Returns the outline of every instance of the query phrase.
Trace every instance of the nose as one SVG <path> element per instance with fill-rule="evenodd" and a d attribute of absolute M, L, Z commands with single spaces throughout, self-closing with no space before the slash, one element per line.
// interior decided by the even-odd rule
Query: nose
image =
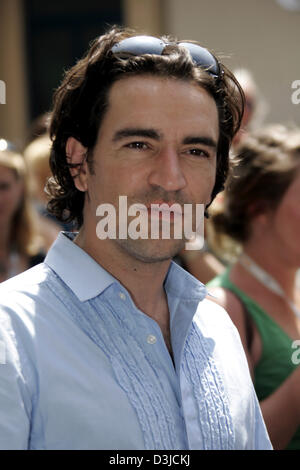
<path fill-rule="evenodd" d="M 166 191 L 177 191 L 185 188 L 186 184 L 186 180 L 181 167 L 179 158 L 176 150 L 170 147 L 165 148 L 161 149 L 158 155 L 153 161 L 153 168 L 152 168 L 148 178 L 148 182 L 153 186 L 158 186 L 162 187 Z"/>

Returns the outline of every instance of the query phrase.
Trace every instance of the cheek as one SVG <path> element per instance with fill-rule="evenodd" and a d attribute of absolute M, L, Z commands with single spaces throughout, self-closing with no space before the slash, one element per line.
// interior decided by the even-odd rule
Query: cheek
<path fill-rule="evenodd" d="M 290 208 L 289 213 L 290 214 L 288 214 L 291 219 L 295 221 L 295 222 L 299 227 L 300 230 L 300 203 L 297 204 L 296 201 L 294 201 Z"/>
<path fill-rule="evenodd" d="M 287 210 L 284 216 L 284 223 L 286 228 L 293 236 L 297 236 L 298 240 L 300 237 L 300 212 L 299 208 L 295 207 L 292 207 L 288 212 Z"/>
<path fill-rule="evenodd" d="M 128 163 L 123 163 L 123 162 L 110 169 L 109 176 L 107 180 L 109 190 L 111 194 L 124 195 L 133 196 L 133 197 L 137 194 L 143 193 L 147 188 L 148 175 L 150 170 L 146 164 L 141 162 L 129 165 Z"/>
<path fill-rule="evenodd" d="M 281 234 L 281 238 L 286 242 L 291 242 L 296 237 L 298 240 L 300 237 L 300 209 L 294 204 L 283 204 L 278 211 L 275 218 L 276 233 Z"/>
<path fill-rule="evenodd" d="M 93 208 L 93 210 L 100 204 L 110 203 L 116 205 L 118 201 L 119 196 L 130 194 L 130 188 L 134 186 L 134 183 L 137 179 L 136 175 L 125 168 L 123 169 L 117 167 L 113 168 L 109 166 L 102 166 L 102 168 L 99 167 L 95 175 L 90 176 L 87 184 L 88 188 L 88 197 L 89 203 Z"/>
<path fill-rule="evenodd" d="M 2 194 L 1 195 L 1 204 L 2 208 L 4 208 L 6 213 L 12 214 L 16 212 L 19 207 L 20 204 L 22 199 L 22 192 L 18 189 L 20 188 L 11 188 L 11 189 Z"/>
<path fill-rule="evenodd" d="M 197 172 L 195 171 L 189 174 L 189 185 L 194 195 L 196 195 L 199 200 L 199 198 L 207 203 L 210 202 L 211 195 L 215 184 L 216 176 L 216 169 L 215 165 L 211 164 L 210 165 Z"/>

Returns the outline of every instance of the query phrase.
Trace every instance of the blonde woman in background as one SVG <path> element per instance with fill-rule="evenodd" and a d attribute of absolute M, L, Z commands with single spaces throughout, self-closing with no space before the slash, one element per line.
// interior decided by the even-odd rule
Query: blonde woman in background
<path fill-rule="evenodd" d="M 278 124 L 253 133 L 243 140 L 239 149 L 239 156 L 233 159 L 233 167 L 226 185 L 222 211 L 212 217 L 211 221 L 216 231 L 218 244 L 221 249 L 223 240 L 233 239 L 241 248 L 241 252 L 235 264 L 208 284 L 208 291 L 215 297 L 215 301 L 225 308 L 238 329 L 245 350 L 257 395 L 273 446 L 277 449 L 300 449 L 300 291 L 295 280 L 300 263 L 300 130 L 290 130 Z"/>
<path fill-rule="evenodd" d="M 49 160 L 51 148 L 51 140 L 47 133 L 33 140 L 24 150 L 24 157 L 27 165 L 29 177 L 31 195 L 34 201 L 39 207 L 44 208 L 47 203 L 47 196 L 44 190 L 45 185 L 48 179 L 51 175 L 51 172 L 49 164 Z"/>
<path fill-rule="evenodd" d="M 47 206 L 48 198 L 45 190 L 45 186 L 48 180 L 52 175 L 49 163 L 52 143 L 48 134 L 49 133 L 44 133 L 30 142 L 24 150 L 24 156 L 27 166 L 30 184 L 30 193 L 34 204 L 39 216 L 40 229 L 42 232 L 48 248 L 49 248 L 57 236 L 59 231 L 62 230 L 72 231 L 74 227 L 72 224 L 65 224 L 59 221 L 47 211 Z"/>
<path fill-rule="evenodd" d="M 39 231 L 37 217 L 32 207 L 28 197 L 28 193 L 25 161 L 23 157 L 18 153 L 4 139 L 0 139 L 0 282 L 1 282 L 43 261 L 46 249 L 45 242 Z"/>

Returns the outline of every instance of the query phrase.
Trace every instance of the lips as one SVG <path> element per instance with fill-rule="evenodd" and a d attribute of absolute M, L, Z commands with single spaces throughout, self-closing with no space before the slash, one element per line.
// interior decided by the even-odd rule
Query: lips
<path fill-rule="evenodd" d="M 149 217 L 153 220 L 159 220 L 163 222 L 169 222 L 173 223 L 182 221 L 183 211 L 181 205 L 177 202 L 168 202 L 161 200 L 155 200 L 148 204 L 138 203 L 134 204 L 136 210 L 143 212 L 147 212 Z"/>
<path fill-rule="evenodd" d="M 165 213 L 172 215 L 182 216 L 182 212 L 181 205 L 178 203 L 173 202 L 157 201 L 153 201 L 152 203 L 146 206 L 149 213 L 154 212 L 154 213 L 158 212 Z"/>

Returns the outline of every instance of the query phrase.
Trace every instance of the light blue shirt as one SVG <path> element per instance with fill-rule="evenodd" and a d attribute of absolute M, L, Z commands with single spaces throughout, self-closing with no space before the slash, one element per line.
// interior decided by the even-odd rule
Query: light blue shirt
<path fill-rule="evenodd" d="M 239 335 L 225 311 L 220 307 L 206 298 L 206 288 L 192 276 L 172 262 L 164 284 L 170 312 L 170 325 L 174 364 L 168 351 L 158 324 L 136 307 L 124 286 L 61 232 L 43 263 L 1 284 L 0 289 L 0 340 L 5 349 L 0 366 L 0 449 L 271 449 L 270 443 L 253 387 Z"/>

